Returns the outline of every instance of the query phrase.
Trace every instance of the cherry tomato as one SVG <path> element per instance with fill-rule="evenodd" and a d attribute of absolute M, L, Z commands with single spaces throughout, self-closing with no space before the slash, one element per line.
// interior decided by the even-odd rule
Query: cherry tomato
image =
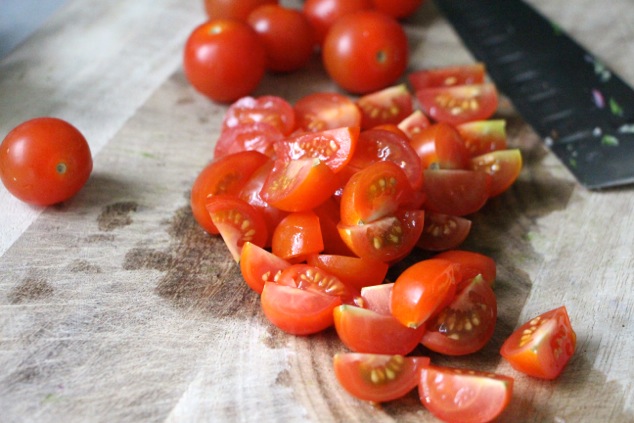
<path fill-rule="evenodd" d="M 427 88 L 448 87 L 461 85 L 478 84 L 485 82 L 485 67 L 483 63 L 475 63 L 473 64 L 451 66 L 429 69 L 424 69 L 410 73 L 408 79 L 415 92 L 416 91 Z"/>
<path fill-rule="evenodd" d="M 575 351 L 576 343 L 576 335 L 573 329 L 565 306 L 561 306 L 540 315 L 521 325 L 502 345 L 501 354 L 511 365 L 514 369 L 534 377 L 546 379 L 555 379 L 563 370 Z"/>
<path fill-rule="evenodd" d="M 402 121 L 397 124 L 397 127 L 403 131 L 410 139 L 412 138 L 426 128 L 430 126 L 430 121 L 421 111 L 417 109 L 412 112 L 409 116 L 405 117 Z"/>
<path fill-rule="evenodd" d="M 416 245 L 423 250 L 432 251 L 443 251 L 455 248 L 462 244 L 470 232 L 472 224 L 470 220 L 462 217 L 426 211 L 423 232 Z"/>
<path fill-rule="evenodd" d="M 323 45 L 322 54 L 324 66 L 331 78 L 343 88 L 355 94 L 363 94 L 379 90 L 387 87 L 394 83 L 404 72 L 408 63 L 408 44 L 407 37 L 403 29 L 396 20 L 384 14 L 374 11 L 361 11 L 345 15 L 336 21 L 329 30 Z"/>
<path fill-rule="evenodd" d="M 388 265 L 380 261 L 367 258 L 363 258 L 332 254 L 316 254 L 307 257 L 307 263 L 320 268 L 337 277 L 347 285 L 360 290 L 364 287 L 380 284 L 384 280 L 388 270 Z"/>
<path fill-rule="evenodd" d="M 362 129 L 370 129 L 377 126 L 385 124 L 397 124 L 410 115 L 413 111 L 413 98 L 404 83 L 396 86 L 389 87 L 363 96 L 357 100 L 357 104 L 362 113 Z"/>
<path fill-rule="evenodd" d="M 305 264 L 294 264 L 280 272 L 277 284 L 290 286 L 339 298 L 343 303 L 352 305 L 361 304 L 362 301 L 358 290 L 345 284 L 335 276 L 331 275 L 326 271 L 317 267 Z"/>
<path fill-rule="evenodd" d="M 350 256 L 355 255 L 344 242 L 341 238 L 337 226 L 340 220 L 340 207 L 334 196 L 332 196 L 316 207 L 312 210 L 318 215 L 319 218 L 324 245 L 324 253 Z"/>
<path fill-rule="evenodd" d="M 506 376 L 467 369 L 461 369 L 428 365 L 420 370 L 419 394 L 422 404 L 433 414 L 444 422 L 455 423 L 484 423 L 492 421 L 503 412 L 511 400 L 513 387 L 513 379 Z"/>
<path fill-rule="evenodd" d="M 184 51 L 184 68 L 185 76 L 196 90 L 215 101 L 226 103 L 231 102 L 252 92 L 259 84 L 265 72 L 266 58 L 265 48 L 255 31 L 246 23 L 229 19 L 219 19 L 206 22 L 194 29 L 187 40 Z"/>
<path fill-rule="evenodd" d="M 42 117 L 26 121 L 9 132 L 0 145 L 0 179 L 9 192 L 22 201 L 32 204 L 44 206 L 55 204 L 71 198 L 82 188 L 89 178 L 93 164 L 90 148 L 84 136 L 71 124 L 61 119 L 49 117 Z"/>
<path fill-rule="evenodd" d="M 210 19 L 226 18 L 227 19 L 236 19 L 245 21 L 250 13 L 259 6 L 266 4 L 277 4 L 279 0 L 204 0 L 205 10 Z"/>
<path fill-rule="evenodd" d="M 398 19 L 409 17 L 423 4 L 424 0 L 372 0 L 375 8 L 379 11 Z"/>
<path fill-rule="evenodd" d="M 280 97 L 269 95 L 254 98 L 249 96 L 241 98 L 230 105 L 223 118 L 223 131 L 230 128 L 247 124 L 259 122 L 268 124 L 276 128 L 284 135 L 289 135 L 295 128 L 295 116 L 293 108 L 287 101 Z"/>
<path fill-rule="evenodd" d="M 488 120 L 472 121 L 457 125 L 456 128 L 464 142 L 471 157 L 474 157 L 494 151 L 499 150 L 503 150 L 507 148 L 506 121 L 502 119 L 490 119 Z"/>
<path fill-rule="evenodd" d="M 281 72 L 295 71 L 306 66 L 313 54 L 314 38 L 311 25 L 304 15 L 298 10 L 292 9 L 274 4 L 268 4 L 257 7 L 249 15 L 247 21 L 259 35 L 264 45 L 267 56 L 267 68 L 272 71 Z"/>
<path fill-rule="evenodd" d="M 218 158 L 241 151 L 252 150 L 258 151 L 270 157 L 274 155 L 273 143 L 282 140 L 284 136 L 278 128 L 262 122 L 253 122 L 228 128 L 221 132 L 214 149 L 214 158 Z"/>
<path fill-rule="evenodd" d="M 365 287 L 361 289 L 361 295 L 364 307 L 380 314 L 391 315 L 391 296 L 394 283 L 384 283 Z"/>
<path fill-rule="evenodd" d="M 308 256 L 323 251 L 324 247 L 318 215 L 311 211 L 299 212 L 291 213 L 280 221 L 273 234 L 272 243 L 272 251 L 275 255 L 293 263 L 305 261 Z"/>
<path fill-rule="evenodd" d="M 416 95 L 423 110 L 429 117 L 436 121 L 446 122 L 455 125 L 461 124 L 466 122 L 486 119 L 490 117 L 496 112 L 498 105 L 498 95 L 496 87 L 490 83 L 484 83 L 480 84 L 462 85 L 450 87 L 427 88 L 416 91 Z"/>
<path fill-rule="evenodd" d="M 520 174 L 522 167 L 522 157 L 519 149 L 505 149 L 491 152 L 472 158 L 470 162 L 470 169 L 485 172 L 491 176 L 491 182 L 489 192 L 490 197 L 496 196 L 504 192 L 513 184 Z"/>
<path fill-rule="evenodd" d="M 460 270 L 463 282 L 459 283 L 458 288 L 460 290 L 464 282 L 469 283 L 469 281 L 479 275 L 490 285 L 493 286 L 496 278 L 496 266 L 495 261 L 491 258 L 482 254 L 470 251 L 462 250 L 448 250 L 436 255 L 435 258 L 440 258 L 452 261 L 460 266 Z"/>
<path fill-rule="evenodd" d="M 452 125 L 442 122 L 432 125 L 422 130 L 411 138 L 411 145 L 420 157 L 423 170 L 431 167 L 439 169 L 468 169 L 470 156 L 464 142 L 457 131 Z"/>
<path fill-rule="evenodd" d="M 294 107 L 298 128 L 305 131 L 314 132 L 345 127 L 360 127 L 361 123 L 361 113 L 356 104 L 348 97 L 342 94 L 334 93 L 319 92 L 306 95 L 296 102 Z"/>
<path fill-rule="evenodd" d="M 438 213 L 458 216 L 462 216 L 474 213 L 482 208 L 489 197 L 490 177 L 487 173 L 467 170 L 429 170 L 424 170 L 424 191 L 426 195 L 425 209 Z"/>
<path fill-rule="evenodd" d="M 239 263 L 242 275 L 248 286 L 260 295 L 266 282 L 275 282 L 283 270 L 292 264 L 259 246 L 248 241 L 243 244 Z"/>
<path fill-rule="evenodd" d="M 303 7 L 303 12 L 311 24 L 314 30 L 315 42 L 320 45 L 322 44 L 330 27 L 342 16 L 350 13 L 369 9 L 373 6 L 371 0 L 305 0 Z"/>

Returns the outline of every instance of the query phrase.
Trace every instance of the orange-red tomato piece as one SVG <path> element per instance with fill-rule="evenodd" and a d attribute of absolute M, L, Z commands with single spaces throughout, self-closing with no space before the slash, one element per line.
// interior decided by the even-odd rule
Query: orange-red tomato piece
<path fill-rule="evenodd" d="M 522 168 L 522 157 L 519 149 L 508 149 L 495 151 L 472 158 L 470 162 L 470 169 L 487 173 L 491 176 L 491 181 L 489 191 L 489 197 L 498 196 L 508 189 L 517 180 Z"/>
<path fill-rule="evenodd" d="M 470 251 L 454 249 L 442 252 L 436 255 L 435 258 L 440 258 L 448 260 L 460 265 L 460 271 L 462 276 L 462 280 L 467 282 L 480 274 L 489 285 L 493 286 L 496 278 L 496 263 L 492 258 L 480 253 Z"/>
<path fill-rule="evenodd" d="M 463 217 L 437 213 L 427 211 L 425 214 L 425 222 L 422 234 L 416 244 L 418 248 L 429 251 L 442 251 L 456 248 L 463 243 L 469 234 L 472 225 L 471 221 Z"/>
<path fill-rule="evenodd" d="M 443 122 L 439 122 L 428 127 L 422 130 L 411 138 L 411 144 L 421 160 L 422 169 L 426 169 L 431 167 L 443 169 L 467 169 L 470 163 L 469 161 L 470 157 L 469 152 L 459 134 L 453 126 Z"/>
<path fill-rule="evenodd" d="M 506 121 L 502 119 L 488 119 L 484 120 L 473 121 L 460 124 L 455 127 L 462 138 L 472 158 L 492 151 L 503 150 L 507 148 Z"/>
<path fill-rule="evenodd" d="M 239 263 L 242 275 L 247 285 L 257 293 L 261 293 L 266 282 L 275 282 L 281 271 L 290 266 L 291 264 L 285 260 L 275 255 L 261 247 L 249 242 L 245 242 L 242 249 Z"/>
<path fill-rule="evenodd" d="M 385 263 L 374 259 L 364 258 L 333 254 L 317 254 L 307 257 L 307 263 L 325 270 L 334 276 L 338 277 L 345 284 L 360 290 L 365 287 L 379 284 L 383 282 L 387 273 L 389 266 Z"/>
<path fill-rule="evenodd" d="M 479 63 L 443 67 L 427 69 L 423 69 L 410 73 L 408 76 L 409 81 L 415 91 L 427 88 L 446 87 L 473 84 L 479 84 L 485 82 L 485 67 L 483 63 Z"/>
<path fill-rule="evenodd" d="M 359 290 L 344 283 L 335 276 L 318 267 L 306 264 L 293 264 L 282 271 L 277 279 L 277 284 L 296 287 L 302 289 L 316 292 L 340 298 L 343 303 L 356 305 L 362 303 Z"/>
<path fill-rule="evenodd" d="M 377 126 L 387 124 L 392 124 L 396 125 L 411 114 L 413 111 L 413 96 L 408 90 L 405 84 L 400 84 L 361 96 L 356 102 L 362 114 L 361 129 L 370 129 Z"/>
<path fill-rule="evenodd" d="M 463 216 L 477 212 L 485 205 L 489 197 L 491 178 L 487 173 L 468 170 L 450 169 L 426 169 L 424 173 L 424 191 L 426 195 L 425 209 L 436 213 L 459 216 Z"/>
<path fill-rule="evenodd" d="M 312 211 L 292 212 L 282 219 L 277 226 L 274 231 L 272 239 L 272 253 L 281 258 L 294 263 L 297 262 L 305 261 L 308 256 L 323 251 L 324 246 L 319 219 L 317 215 Z"/>
<path fill-rule="evenodd" d="M 427 88 L 416 91 L 416 96 L 424 112 L 432 119 L 439 122 L 445 122 L 456 125 L 471 121 L 487 119 L 493 115 L 497 110 L 498 104 L 498 93 L 496 87 L 491 83 L 483 83 L 479 84 L 461 85 L 450 87 Z"/>
<path fill-rule="evenodd" d="M 309 94 L 299 99 L 294 106 L 297 128 L 302 131 L 311 132 L 315 132 L 345 127 L 360 127 L 361 123 L 361 113 L 355 102 L 349 96 L 334 92 L 319 92 Z"/>

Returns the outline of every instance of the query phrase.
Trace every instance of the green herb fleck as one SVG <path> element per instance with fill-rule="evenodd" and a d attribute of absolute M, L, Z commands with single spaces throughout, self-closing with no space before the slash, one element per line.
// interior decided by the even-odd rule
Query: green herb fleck
<path fill-rule="evenodd" d="M 612 114 L 618 116 L 623 116 L 624 111 L 623 110 L 623 109 L 619 104 L 614 98 L 610 98 L 609 103 Z"/>
<path fill-rule="evenodd" d="M 574 158 L 570 158 L 568 161 L 569 164 L 571 168 L 577 168 L 577 160 Z"/>
<path fill-rule="evenodd" d="M 615 136 L 609 135 L 604 135 L 601 140 L 601 145 L 611 147 L 615 147 L 619 146 L 619 140 Z"/>

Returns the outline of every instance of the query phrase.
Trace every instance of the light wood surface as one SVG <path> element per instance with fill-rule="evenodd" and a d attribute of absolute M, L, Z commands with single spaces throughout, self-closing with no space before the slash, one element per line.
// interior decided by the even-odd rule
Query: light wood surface
<path fill-rule="evenodd" d="M 22 205 L 0 188 L 0 422 L 217 422 L 242 421 L 381 422 L 436 421 L 421 405 L 414 391 L 404 399 L 376 407 L 355 400 L 338 386 L 331 367 L 333 353 L 344 350 L 333 331 L 306 338 L 287 336 L 269 325 L 261 313 L 257 296 L 247 288 L 222 241 L 205 235 L 192 220 L 187 196 L 197 172 L 209 161 L 225 107 L 202 98 L 187 83 L 181 71 L 181 48 L 190 30 L 204 18 L 199 2 L 174 0 L 107 1 L 69 0 L 66 6 L 14 52 L 0 62 L 0 136 L 25 119 L 39 115 L 55 115 L 73 122 L 89 138 L 95 159 L 94 173 L 86 186 L 72 201 L 42 210 Z M 474 228 L 465 246 L 493 256 L 498 264 L 499 321 L 492 342 L 480 353 L 458 360 L 431 355 L 436 363 L 496 371 L 516 377 L 514 399 L 500 422 L 634 422 L 634 290 L 634 192 L 631 187 L 593 193 L 582 188 L 508 105 L 498 115 L 508 119 L 509 144 L 521 148 L 526 165 L 516 185 L 473 217 Z M 535 5 L 592 50 L 630 83 L 634 83 L 634 17 L 631 0 L 555 2 L 532 0 Z M 502 342 L 520 322 L 565 303 L 578 337 L 578 351 L 561 377 L 553 382 L 538 381 L 515 372 L 496 354 Z M 473 59 L 430 2 L 405 24 L 412 43 L 411 69 L 469 62 Z M 306 70 L 287 76 L 267 76 L 256 94 L 279 94 L 292 101 L 312 91 L 335 89 L 315 60 Z"/>

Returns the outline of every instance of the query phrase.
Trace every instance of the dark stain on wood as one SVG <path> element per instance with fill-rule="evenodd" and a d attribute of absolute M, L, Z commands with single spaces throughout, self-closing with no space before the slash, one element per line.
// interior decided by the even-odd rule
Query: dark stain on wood
<path fill-rule="evenodd" d="M 111 204 L 108 205 L 103 208 L 101 213 L 97 219 L 99 230 L 107 232 L 112 230 L 132 224 L 132 219 L 131 214 L 137 211 L 138 207 L 138 203 L 131 201 L 124 201 Z"/>
<path fill-rule="evenodd" d="M 79 259 L 71 262 L 68 267 L 68 270 L 73 273 L 82 273 L 95 274 L 103 272 L 100 267 L 86 260 Z"/>
<path fill-rule="evenodd" d="M 50 285 L 46 279 L 38 277 L 28 277 L 23 280 L 8 293 L 8 298 L 11 304 L 19 304 L 49 297 L 53 294 L 54 288 Z"/>

